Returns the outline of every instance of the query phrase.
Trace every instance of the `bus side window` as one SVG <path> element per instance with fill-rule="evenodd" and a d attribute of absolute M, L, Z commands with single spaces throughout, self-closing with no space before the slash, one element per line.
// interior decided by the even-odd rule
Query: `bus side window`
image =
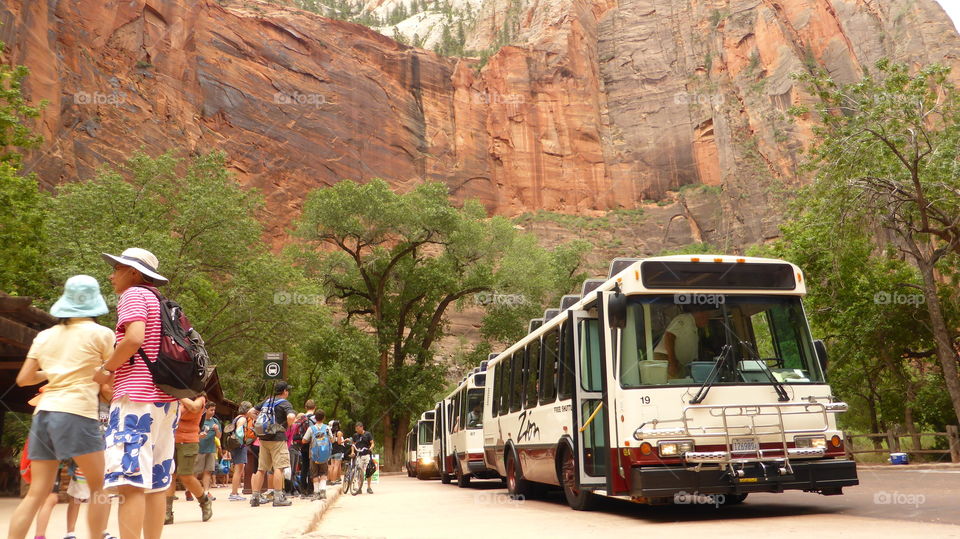
<path fill-rule="evenodd" d="M 436 423 L 441 421 L 442 415 L 442 404 L 437 406 L 434 417 L 435 418 L 435 425 L 433 430 L 434 434 L 434 440 L 439 440 L 441 436 L 442 430 L 442 425 L 437 429 Z"/>
<path fill-rule="evenodd" d="M 520 410 L 522 406 L 522 397 L 523 383 L 525 378 L 524 361 L 524 350 L 520 350 L 514 353 L 511 361 L 512 367 L 511 393 L 510 404 L 510 411 L 515 412 Z"/>
<path fill-rule="evenodd" d="M 566 320 L 561 327 L 561 352 L 559 364 L 559 399 L 567 399 L 572 397 L 575 380 L 573 367 L 574 355 L 574 344 L 572 330 L 572 325 Z"/>
<path fill-rule="evenodd" d="M 528 345 L 527 350 L 527 373 L 525 393 L 525 408 L 532 408 L 536 406 L 538 401 L 538 393 L 537 395 L 540 355 L 540 340 L 535 340 Z"/>
<path fill-rule="evenodd" d="M 499 365 L 493 367 L 492 388 L 491 413 L 492 417 L 497 417 L 499 414 L 499 400 L 500 396 L 499 394 L 501 386 L 500 379 L 502 370 Z"/>
<path fill-rule="evenodd" d="M 466 409 L 467 405 L 466 390 L 466 386 L 458 393 L 459 405 L 459 413 L 458 422 L 459 430 L 465 429 L 466 425 Z"/>
<path fill-rule="evenodd" d="M 498 369 L 504 369 L 500 380 L 501 384 L 500 399 L 500 416 L 509 413 L 510 401 L 509 397 L 511 390 L 510 382 L 512 369 L 512 356 L 504 358 L 498 366 Z"/>
<path fill-rule="evenodd" d="M 553 329 L 543 337 L 543 343 L 542 347 L 543 355 L 541 372 L 539 393 L 540 397 L 540 404 L 550 403 L 556 401 L 557 391 L 557 376 L 558 372 L 557 365 L 559 348 L 558 337 L 558 331 Z"/>

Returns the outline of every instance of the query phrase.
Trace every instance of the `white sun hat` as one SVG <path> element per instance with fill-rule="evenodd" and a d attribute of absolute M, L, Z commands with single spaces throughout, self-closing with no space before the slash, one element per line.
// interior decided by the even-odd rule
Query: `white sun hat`
<path fill-rule="evenodd" d="M 119 256 L 102 253 L 102 256 L 107 263 L 114 267 L 118 264 L 132 267 L 140 272 L 149 279 L 156 285 L 164 285 L 170 281 L 158 273 L 159 262 L 155 255 L 145 249 L 137 248 L 128 248 L 122 252 Z"/>

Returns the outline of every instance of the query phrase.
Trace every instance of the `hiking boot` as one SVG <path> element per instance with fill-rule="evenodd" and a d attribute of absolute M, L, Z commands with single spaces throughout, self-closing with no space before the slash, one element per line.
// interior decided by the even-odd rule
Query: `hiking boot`
<path fill-rule="evenodd" d="M 213 513 L 212 508 L 212 501 L 209 495 L 205 495 L 198 499 L 200 505 L 202 517 L 202 521 L 205 522 L 211 519 Z"/>
<path fill-rule="evenodd" d="M 165 516 L 164 525 L 169 525 L 174 523 L 174 517 L 172 508 L 174 499 L 173 497 L 166 497 L 166 511 Z"/>
<path fill-rule="evenodd" d="M 261 497 L 260 493 L 254 492 L 251 497 L 250 502 L 251 507 L 257 507 L 260 505 L 261 501 Z"/>
<path fill-rule="evenodd" d="M 374 493 L 372 489 L 373 488 L 368 487 L 366 492 L 368 493 L 366 494 L 372 494 Z"/>
<path fill-rule="evenodd" d="M 185 497 L 186 501 L 193 501 L 194 498 L 192 494 L 188 489 L 185 494 Z"/>
<path fill-rule="evenodd" d="M 288 499 L 283 493 L 277 493 L 274 497 L 272 504 L 274 507 L 285 506 L 292 506 L 292 501 Z"/>
<path fill-rule="evenodd" d="M 326 498 L 326 492 L 325 490 L 321 490 L 316 494 L 314 495 L 313 499 L 314 501 L 325 500 Z"/>

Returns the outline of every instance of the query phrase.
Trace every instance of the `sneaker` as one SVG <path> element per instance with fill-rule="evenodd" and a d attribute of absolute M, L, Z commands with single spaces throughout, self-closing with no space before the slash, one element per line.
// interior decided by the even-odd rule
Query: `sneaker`
<path fill-rule="evenodd" d="M 247 498 L 241 495 L 237 494 L 230 494 L 228 498 L 229 501 L 245 501 Z"/>
<path fill-rule="evenodd" d="M 212 500 L 209 495 L 205 495 L 198 500 L 200 505 L 201 510 L 202 520 L 204 522 L 208 521 L 212 516 Z"/>
<path fill-rule="evenodd" d="M 339 485 L 341 482 L 341 480 L 338 480 L 334 481 L 327 483 L 332 486 L 335 485 Z"/>
<path fill-rule="evenodd" d="M 185 497 L 186 501 L 193 501 L 194 498 L 191 492 L 190 491 L 186 491 Z"/>
<path fill-rule="evenodd" d="M 366 494 L 372 494 L 374 493 L 372 489 L 373 488 L 368 487 L 366 492 L 368 493 Z"/>
<path fill-rule="evenodd" d="M 286 498 L 284 494 L 280 493 L 280 494 L 275 495 L 272 505 L 275 507 L 284 506 L 292 506 L 292 501 Z"/>
<path fill-rule="evenodd" d="M 102 539 L 119 539 L 115 536 L 114 536 L 108 532 L 106 530 L 103 534 L 103 535 Z"/>
<path fill-rule="evenodd" d="M 208 492 L 205 493 L 208 498 L 212 501 L 214 501 L 217 499 L 216 497 L 212 495 L 212 493 L 208 491 Z"/>
<path fill-rule="evenodd" d="M 261 495 L 258 493 L 253 493 L 252 498 L 251 496 L 250 503 L 251 507 L 257 507 L 260 505 L 261 499 Z"/>
<path fill-rule="evenodd" d="M 323 500 L 326 499 L 326 492 L 325 490 L 321 490 L 317 495 L 319 500 Z"/>

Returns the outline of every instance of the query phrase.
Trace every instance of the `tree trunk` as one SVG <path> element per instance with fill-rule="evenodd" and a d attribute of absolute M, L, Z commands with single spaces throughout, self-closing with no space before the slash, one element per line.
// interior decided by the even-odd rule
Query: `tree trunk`
<path fill-rule="evenodd" d="M 937 357 L 943 372 L 945 382 L 957 420 L 960 421 L 960 377 L 958 377 L 957 358 L 953 348 L 937 291 L 938 287 L 932 264 L 921 258 L 917 260 L 918 266 L 924 283 L 923 291 L 935 343 Z"/>

